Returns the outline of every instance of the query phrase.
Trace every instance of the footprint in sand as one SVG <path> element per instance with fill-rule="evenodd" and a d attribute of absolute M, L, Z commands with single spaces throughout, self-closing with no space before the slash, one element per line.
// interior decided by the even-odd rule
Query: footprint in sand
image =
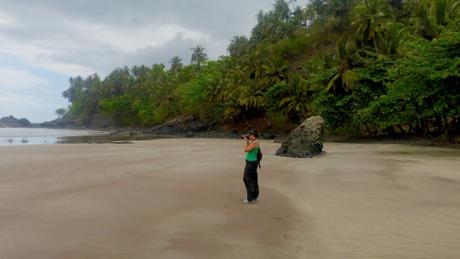
<path fill-rule="evenodd" d="M 276 222 L 281 222 L 282 221 L 282 217 L 278 216 L 279 215 L 274 215 L 273 217 L 272 215 L 272 220 Z"/>

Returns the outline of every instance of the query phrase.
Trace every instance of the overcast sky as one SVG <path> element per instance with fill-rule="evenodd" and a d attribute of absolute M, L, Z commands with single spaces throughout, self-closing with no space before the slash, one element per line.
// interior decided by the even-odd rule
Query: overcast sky
<path fill-rule="evenodd" d="M 275 0 L 113 0 L 109 1 L 97 0 L 0 0 L 0 117 L 10 115 L 27 118 L 33 122 L 39 122 L 55 119 L 55 109 L 69 105 L 60 93 L 68 87 L 68 79 L 72 76 L 97 73 L 104 76 L 116 67 L 160 63 L 167 65 L 172 56 L 178 55 L 187 63 L 190 58 L 190 48 L 200 44 L 206 47 L 209 58 L 214 59 L 226 53 L 226 48 L 231 38 L 236 35 L 249 35 L 251 29 L 255 24 L 258 10 L 269 10 Z M 301 6 L 307 1 L 297 1 Z"/>

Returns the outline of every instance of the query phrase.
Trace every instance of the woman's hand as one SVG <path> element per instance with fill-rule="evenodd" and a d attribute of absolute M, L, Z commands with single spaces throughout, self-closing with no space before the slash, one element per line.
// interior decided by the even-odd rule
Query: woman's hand
<path fill-rule="evenodd" d="M 247 143 L 245 147 L 244 146 L 244 151 L 247 152 L 251 151 L 253 149 L 257 146 L 257 142 L 258 141 L 254 140 L 251 142 L 250 143 L 248 138 L 247 141 Z"/>

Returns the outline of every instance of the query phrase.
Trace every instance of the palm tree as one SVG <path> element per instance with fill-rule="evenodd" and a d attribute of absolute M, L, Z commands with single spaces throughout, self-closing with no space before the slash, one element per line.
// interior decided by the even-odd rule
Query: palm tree
<path fill-rule="evenodd" d="M 178 74 L 183 67 L 182 60 L 182 59 L 177 56 L 173 56 L 175 57 L 172 57 L 169 63 L 171 64 L 170 70 L 169 71 L 173 74 Z"/>
<path fill-rule="evenodd" d="M 283 0 L 276 0 L 276 1 L 273 6 L 273 10 L 270 13 L 274 15 L 275 18 L 281 21 L 286 21 L 289 19 L 290 15 L 289 5 Z M 289 1 L 292 2 L 292 1 L 293 0 Z"/>
<path fill-rule="evenodd" d="M 199 68 L 207 61 L 208 57 L 205 51 L 205 49 L 202 45 L 198 45 L 190 50 L 194 51 L 193 52 L 191 58 L 191 64 L 195 64 Z"/>
<path fill-rule="evenodd" d="M 261 81 L 265 80 L 266 81 L 265 85 L 268 86 L 272 85 L 282 80 L 287 77 L 286 71 L 288 70 L 288 66 L 281 61 L 279 60 L 271 60 L 265 64 L 262 65 L 263 73 L 262 77 L 260 78 L 260 82 Z"/>
<path fill-rule="evenodd" d="M 386 26 L 386 24 L 390 19 L 388 5 L 386 0 L 363 0 L 355 6 L 352 13 L 352 25 L 355 29 L 358 34 L 358 38 L 362 43 L 372 45 L 377 52 L 377 39 L 383 31 Z"/>
<path fill-rule="evenodd" d="M 460 1 L 458 0 L 433 0 L 431 3 L 430 9 L 430 13 L 434 20 L 437 25 L 447 25 L 449 19 L 453 18 L 459 15 L 460 7 Z"/>
<path fill-rule="evenodd" d="M 452 19 L 460 15 L 460 0 L 433 0 L 428 3 L 424 2 L 420 3 L 416 14 L 415 23 L 417 24 L 419 32 L 426 38 L 431 40 L 439 35 L 440 31 L 440 27 L 447 25 L 450 19 Z"/>
<path fill-rule="evenodd" d="M 450 19 L 454 19 L 452 18 L 460 16 L 460 0 L 452 0 L 448 1 L 448 10 L 447 8 L 448 14 L 448 18 Z"/>
<path fill-rule="evenodd" d="M 296 75 L 290 75 L 289 82 L 285 86 L 288 90 L 288 95 L 280 100 L 279 107 L 285 115 L 286 113 L 292 121 L 298 121 L 303 119 L 307 117 L 309 109 L 308 103 L 311 96 L 308 90 L 308 86 L 300 76 Z"/>
<path fill-rule="evenodd" d="M 67 112 L 68 111 L 64 108 L 58 108 L 55 112 L 59 119 L 63 117 Z"/>
<path fill-rule="evenodd" d="M 348 42 L 340 38 L 337 42 L 336 58 L 336 63 L 335 72 L 327 84 L 326 89 L 328 91 L 334 90 L 335 91 L 344 90 L 345 92 L 351 89 L 353 84 L 356 80 L 357 76 L 353 70 L 351 64 L 351 57 L 353 54 L 352 48 Z"/>
<path fill-rule="evenodd" d="M 265 105 L 265 97 L 264 92 L 255 81 L 249 81 L 249 83 L 240 88 L 240 94 L 237 100 L 239 105 L 247 111 L 252 110 L 258 110 L 262 109 Z"/>
<path fill-rule="evenodd" d="M 292 6 L 292 10 L 294 10 L 295 9 L 297 0 L 289 0 L 289 2 Z"/>
<path fill-rule="evenodd" d="M 249 46 L 249 39 L 244 36 L 234 36 L 227 48 L 227 50 L 231 57 L 233 57 L 239 60 L 241 58 L 248 52 Z"/>
<path fill-rule="evenodd" d="M 379 37 L 379 41 L 381 46 L 381 50 L 384 54 L 392 56 L 396 56 L 398 54 L 398 50 L 400 45 L 400 43 L 404 35 L 408 28 L 409 27 L 405 27 L 401 24 L 397 23 L 392 23 L 389 28 L 385 29 L 383 34 Z"/>

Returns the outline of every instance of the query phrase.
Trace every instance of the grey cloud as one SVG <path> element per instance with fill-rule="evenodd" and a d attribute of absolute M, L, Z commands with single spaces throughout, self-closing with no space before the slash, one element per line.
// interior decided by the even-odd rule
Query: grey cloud
<path fill-rule="evenodd" d="M 44 57 L 47 61 L 66 62 L 86 67 L 95 72 L 103 73 L 115 66 L 138 64 L 167 63 L 170 57 L 176 55 L 180 56 L 184 61 L 188 61 L 190 53 L 190 48 L 200 43 L 206 47 L 209 57 L 214 59 L 226 53 L 226 48 L 231 38 L 236 35 L 248 35 L 252 27 L 255 23 L 257 11 L 261 9 L 269 9 L 275 0 L 158 0 L 110 1 L 78 0 L 69 1 L 55 0 L 27 0 L 16 2 L 0 0 L 0 8 L 16 15 L 21 27 L 0 31 L 22 42 L 29 42 L 33 44 L 45 44 L 44 48 L 51 48 L 45 45 L 59 44 L 56 50 Z M 73 31 L 72 24 L 103 25 L 110 29 L 135 29 L 146 24 L 175 24 L 188 30 L 203 33 L 209 36 L 207 41 L 186 39 L 180 35 L 176 35 L 175 39 L 160 47 L 147 46 L 140 46 L 135 53 L 127 54 L 98 42 L 92 42 L 91 31 Z M 77 44 L 77 48 L 68 45 Z"/>
<path fill-rule="evenodd" d="M 117 67 L 128 66 L 132 66 L 142 64 L 150 66 L 156 63 L 162 63 L 169 68 L 169 61 L 174 56 L 179 56 L 185 64 L 189 63 L 191 56 L 191 47 L 204 42 L 198 42 L 188 39 L 184 39 L 182 34 L 177 34 L 175 38 L 168 43 L 161 47 L 153 47 L 149 46 L 144 48 L 139 49 L 134 53 L 130 54 L 126 54 L 114 52 L 106 52 L 100 55 L 102 57 L 97 65 L 97 69 L 103 73 L 107 73 Z"/>
<path fill-rule="evenodd" d="M 203 41 L 196 41 L 184 38 L 182 33 L 178 33 L 175 38 L 166 44 L 160 47 L 155 47 L 149 46 L 138 49 L 133 53 L 123 53 L 104 45 L 89 46 L 73 52 L 61 52 L 56 54 L 51 58 L 67 63 L 73 63 L 87 67 L 92 71 L 103 75 L 107 74 L 112 70 L 117 67 L 138 65 L 142 64 L 150 66 L 156 63 L 164 63 L 167 67 L 172 56 L 178 56 L 182 58 L 184 64 L 188 64 L 191 57 L 191 48 L 199 44 L 204 45 L 210 55 L 217 56 L 219 51 L 219 47 L 212 44 L 207 44 Z"/>
<path fill-rule="evenodd" d="M 190 48 L 198 44 L 198 42 L 191 40 L 184 39 L 182 34 L 178 34 L 171 42 L 160 48 L 148 47 L 139 50 L 133 55 L 126 57 L 126 60 L 130 61 L 129 65 L 142 64 L 150 65 L 156 63 L 164 63 L 167 67 L 172 56 L 178 56 L 182 58 L 184 63 L 189 63 L 191 52 Z"/>
<path fill-rule="evenodd" d="M 71 1 L 49 0 L 38 0 L 36 1 L 25 1 L 25 3 L 30 2 L 32 6 L 40 6 L 49 8 L 66 15 L 75 19 L 85 19 L 89 21 L 116 24 L 126 24 L 133 26 L 152 21 L 162 23 L 178 23 L 187 27 L 204 30 L 212 35 L 223 37 L 228 37 L 246 32 L 253 24 L 256 14 L 259 9 L 269 9 L 275 0 L 165 0 L 142 0 L 126 1 L 122 0 L 108 1 L 76 0 Z"/>

